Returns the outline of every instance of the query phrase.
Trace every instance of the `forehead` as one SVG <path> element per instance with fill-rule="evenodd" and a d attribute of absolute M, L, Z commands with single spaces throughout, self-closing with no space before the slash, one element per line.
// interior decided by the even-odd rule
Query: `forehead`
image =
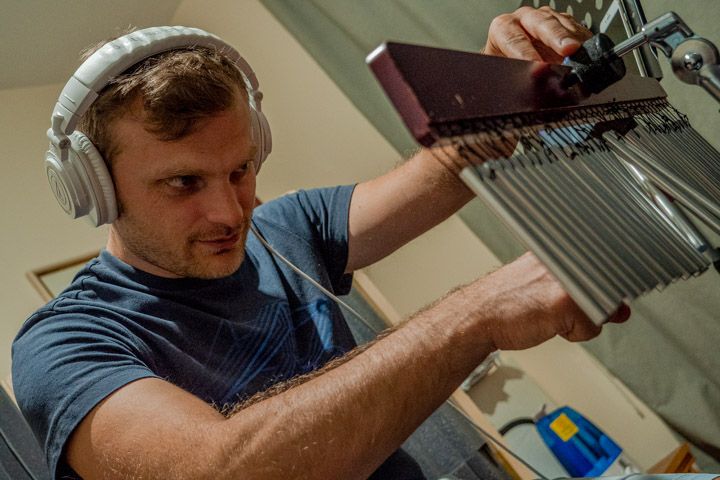
<path fill-rule="evenodd" d="M 240 97 L 231 108 L 198 120 L 189 134 L 175 140 L 162 140 L 162 133 L 156 134 L 147 130 L 147 124 L 143 121 L 142 110 L 136 108 L 114 122 L 113 131 L 118 147 L 118 152 L 115 157 L 117 166 L 121 167 L 123 163 L 139 166 L 145 171 L 152 170 L 157 171 L 172 168 L 192 168 L 209 167 L 213 164 L 253 158 L 256 146 L 252 142 L 250 129 L 251 123 L 248 103 Z"/>

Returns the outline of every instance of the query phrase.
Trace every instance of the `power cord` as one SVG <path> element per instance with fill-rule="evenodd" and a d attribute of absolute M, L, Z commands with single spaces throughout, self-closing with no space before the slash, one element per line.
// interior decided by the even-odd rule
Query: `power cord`
<path fill-rule="evenodd" d="M 256 237 L 267 250 L 272 255 L 279 259 L 300 276 L 308 281 L 328 297 L 346 309 L 371 331 L 377 335 L 380 333 L 376 328 L 359 313 L 345 302 L 320 284 L 314 279 L 304 272 L 285 257 L 274 249 L 257 229 L 252 221 L 250 229 Z M 468 421 L 472 428 L 476 429 L 479 433 L 494 444 L 499 448 L 514 458 L 538 476 L 541 480 L 550 480 L 522 458 L 504 445 L 491 434 L 475 423 L 475 421 L 450 399 L 445 401 L 450 406 L 465 419 Z"/>

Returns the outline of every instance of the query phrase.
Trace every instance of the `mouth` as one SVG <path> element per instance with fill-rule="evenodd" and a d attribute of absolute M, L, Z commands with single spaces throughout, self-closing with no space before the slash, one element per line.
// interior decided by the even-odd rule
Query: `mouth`
<path fill-rule="evenodd" d="M 219 237 L 207 240 L 200 240 L 197 242 L 208 247 L 214 250 L 220 251 L 229 250 L 235 247 L 239 241 L 240 237 L 239 233 L 237 233 L 229 236 Z"/>

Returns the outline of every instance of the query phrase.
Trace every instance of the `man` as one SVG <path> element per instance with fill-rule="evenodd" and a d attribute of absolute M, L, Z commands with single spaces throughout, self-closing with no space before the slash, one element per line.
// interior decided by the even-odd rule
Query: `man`
<path fill-rule="evenodd" d="M 80 273 L 70 288 L 28 320 L 14 343 L 14 382 L 20 406 L 44 445 L 53 474 L 100 478 L 315 478 L 320 479 L 421 478 L 416 466 L 397 448 L 492 350 L 529 348 L 558 334 L 575 341 L 592 338 L 601 330 L 589 321 L 533 256 L 528 255 L 488 276 L 452 292 L 367 348 L 352 350 L 352 340 L 336 306 L 267 251 L 250 225 L 285 255 L 337 294 L 348 290 L 349 273 L 377 261 L 452 214 L 472 197 L 450 165 L 442 165 L 426 151 L 382 177 L 350 187 L 303 192 L 266 204 L 254 211 L 256 145 L 250 133 L 247 94 L 228 60 L 210 50 L 189 48 L 158 55 L 131 68 L 103 92 L 79 125 L 109 162 L 120 209 L 119 218 L 112 224 L 106 250 Z M 524 8 L 494 20 L 484 53 L 554 62 L 578 48 L 589 33 L 565 14 Z M 612 320 L 625 320 L 627 310 Z"/>

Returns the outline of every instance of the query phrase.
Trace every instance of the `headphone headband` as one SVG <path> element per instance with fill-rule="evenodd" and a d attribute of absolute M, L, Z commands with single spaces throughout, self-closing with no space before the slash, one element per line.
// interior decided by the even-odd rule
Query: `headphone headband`
<path fill-rule="evenodd" d="M 262 95 L 258 90 L 259 86 L 256 76 L 249 65 L 237 51 L 218 37 L 197 28 L 175 26 L 171 27 L 152 27 L 130 33 L 106 44 L 94 53 L 82 64 L 65 85 L 60 95 L 53 112 L 52 129 L 54 134 L 61 138 L 73 132 L 80 119 L 110 80 L 145 58 L 167 51 L 188 46 L 200 46 L 216 49 L 235 63 L 243 74 L 252 107 L 259 111 Z"/>

